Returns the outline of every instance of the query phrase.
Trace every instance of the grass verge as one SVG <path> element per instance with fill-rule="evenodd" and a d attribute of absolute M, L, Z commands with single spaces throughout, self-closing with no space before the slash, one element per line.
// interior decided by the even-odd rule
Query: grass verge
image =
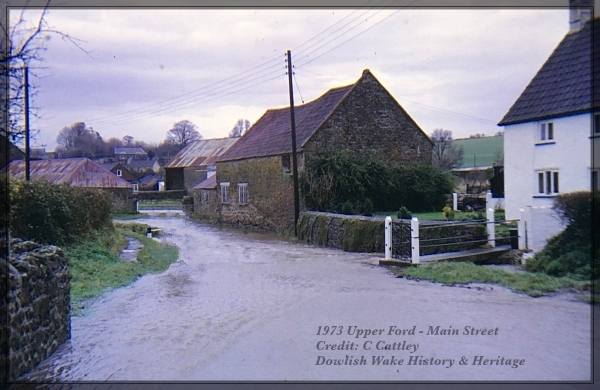
<path fill-rule="evenodd" d="M 497 284 L 509 288 L 514 291 L 524 293 L 533 297 L 538 297 L 548 293 L 567 288 L 579 290 L 591 290 L 591 283 L 586 281 L 580 281 L 565 277 L 555 277 L 540 273 L 518 272 L 511 272 L 500 269 L 496 269 L 479 266 L 469 262 L 438 262 L 416 267 L 405 268 L 397 271 L 399 276 L 416 279 L 424 279 L 449 285 L 473 283 L 486 283 Z"/>
<path fill-rule="evenodd" d="M 87 300 L 97 297 L 109 290 L 129 284 L 144 274 L 162 272 L 178 259 L 178 249 L 173 245 L 162 245 L 154 240 L 125 227 L 121 227 L 111 231 L 100 232 L 93 241 L 71 246 L 64 249 L 69 259 L 69 269 L 71 276 L 71 301 L 72 315 L 81 315 Z M 121 260 L 118 253 L 127 245 L 125 235 L 136 238 L 144 244 L 137 257 L 138 263 Z"/>

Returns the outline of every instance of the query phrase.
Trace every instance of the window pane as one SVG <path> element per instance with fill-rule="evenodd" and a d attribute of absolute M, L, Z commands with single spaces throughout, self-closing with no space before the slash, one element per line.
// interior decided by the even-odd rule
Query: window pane
<path fill-rule="evenodd" d="M 542 125 L 541 123 L 540 134 L 540 140 L 545 140 L 546 138 L 546 125 L 544 122 Z"/>
<path fill-rule="evenodd" d="M 558 172 L 553 172 L 553 191 L 554 193 L 558 193 L 559 191 L 559 185 Z"/>
<path fill-rule="evenodd" d="M 592 171 L 592 191 L 597 191 L 598 189 L 598 171 Z"/>
<path fill-rule="evenodd" d="M 546 173 L 546 193 L 549 194 L 551 193 L 551 173 L 552 172 L 548 171 Z"/>
<path fill-rule="evenodd" d="M 553 123 L 548 123 L 548 139 L 551 140 L 553 139 Z"/>
<path fill-rule="evenodd" d="M 544 193 L 544 182 L 543 173 L 540 172 L 538 175 L 538 192 L 540 193 Z"/>
<path fill-rule="evenodd" d="M 596 114 L 594 117 L 594 132 L 596 133 L 600 133 L 600 114 Z"/>

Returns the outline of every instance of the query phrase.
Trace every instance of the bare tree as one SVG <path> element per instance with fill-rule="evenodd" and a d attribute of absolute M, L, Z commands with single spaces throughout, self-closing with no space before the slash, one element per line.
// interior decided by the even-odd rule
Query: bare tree
<path fill-rule="evenodd" d="M 190 121 L 186 120 L 182 120 L 174 124 L 172 129 L 167 132 L 167 136 L 166 141 L 167 143 L 185 146 L 194 141 L 202 139 L 202 137 L 197 130 L 197 126 Z"/>
<path fill-rule="evenodd" d="M 251 124 L 249 120 L 245 119 L 238 119 L 238 120 L 233 128 L 230 132 L 229 134 L 229 138 L 236 138 L 241 136 L 250 128 Z"/>
<path fill-rule="evenodd" d="M 462 147 L 459 147 L 453 144 L 452 135 L 452 130 L 435 129 L 431 135 L 431 138 L 434 143 L 432 157 L 434 166 L 440 169 L 446 170 L 450 170 L 462 163 L 464 151 Z"/>
<path fill-rule="evenodd" d="M 47 24 L 46 17 L 51 0 L 46 0 L 40 15 L 33 24 L 24 16 L 27 9 L 27 3 L 16 19 L 12 20 L 9 27 L 6 12 L 0 17 L 0 28 L 3 38 L 0 42 L 0 89 L 9 93 L 1 95 L 0 100 L 2 105 L 0 123 L 0 133 L 6 136 L 9 140 L 18 142 L 24 138 L 24 131 L 22 120 L 24 112 L 23 101 L 24 90 L 23 69 L 26 65 L 30 70 L 30 75 L 36 76 L 35 70 L 40 68 L 43 61 L 42 53 L 46 50 L 46 44 L 52 36 L 58 36 L 69 41 L 86 53 L 79 43 L 81 41 L 54 29 Z M 35 96 L 35 86 L 30 82 L 30 97 Z M 33 106 L 29 106 L 30 114 L 37 115 L 37 109 Z M 11 12 L 11 16 L 17 14 Z"/>
<path fill-rule="evenodd" d="M 91 127 L 87 127 L 84 122 L 76 122 L 71 125 L 62 128 L 58 134 L 56 139 L 58 146 L 57 151 L 61 157 L 87 157 L 91 158 L 104 156 L 106 153 L 106 145 L 99 133 L 94 131 Z"/>
<path fill-rule="evenodd" d="M 125 135 L 122 139 L 124 147 L 125 146 L 132 146 L 133 144 L 134 137 L 129 135 Z"/>

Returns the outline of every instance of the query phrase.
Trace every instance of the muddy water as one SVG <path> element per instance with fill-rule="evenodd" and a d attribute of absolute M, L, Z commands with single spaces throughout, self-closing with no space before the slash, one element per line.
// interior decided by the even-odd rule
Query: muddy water
<path fill-rule="evenodd" d="M 144 276 L 130 286 L 108 293 L 93 304 L 85 316 L 72 318 L 72 338 L 26 378 L 33 379 L 51 379 L 64 381 L 235 380 L 498 380 L 573 381 L 590 379 L 590 305 L 558 297 L 530 298 L 499 287 L 480 289 L 457 288 L 395 278 L 384 268 L 375 266 L 378 257 L 368 254 L 355 254 L 280 241 L 275 238 L 224 230 L 192 222 L 182 217 L 164 218 L 153 217 L 141 221 L 164 229 L 164 239 L 180 247 L 180 259 L 162 274 Z M 489 335 L 463 335 L 466 326 L 491 330 Z M 359 329 L 370 329 L 373 334 L 356 337 Z M 516 368 L 498 363 L 502 360 L 518 363 Z M 317 335 L 320 325 L 322 334 L 326 325 L 333 334 Z M 389 334 L 391 326 L 395 326 L 402 335 Z M 373 356 L 382 356 L 381 364 L 373 364 Z M 478 365 L 472 365 L 476 356 L 483 356 Z M 440 326 L 438 335 L 426 334 Z M 483 359 L 497 359 L 487 363 Z"/>

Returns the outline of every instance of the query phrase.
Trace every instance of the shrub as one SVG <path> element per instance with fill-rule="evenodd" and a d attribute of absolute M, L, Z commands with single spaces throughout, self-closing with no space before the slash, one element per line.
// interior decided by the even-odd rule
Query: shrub
<path fill-rule="evenodd" d="M 363 210 L 363 215 L 368 216 L 372 216 L 373 214 L 373 204 L 370 198 L 366 198 L 364 203 Z"/>
<path fill-rule="evenodd" d="M 62 245 L 74 242 L 78 240 L 91 237 L 94 231 L 113 228 L 110 216 L 111 201 L 108 195 L 99 190 L 78 188 L 65 185 L 55 185 L 45 181 L 37 180 L 30 181 L 11 181 L 9 185 L 10 206 L 9 225 L 12 236 L 35 241 L 40 243 Z"/>
<path fill-rule="evenodd" d="M 383 161 L 362 159 L 348 152 L 331 152 L 326 155 L 313 158 L 308 161 L 300 178 L 300 190 L 308 208 L 321 210 L 337 210 L 339 204 L 347 201 L 355 205 L 362 205 L 367 198 L 371 199 L 375 210 L 396 210 L 403 205 L 414 211 L 430 211 L 442 208 L 446 202 L 445 198 L 446 194 L 452 191 L 456 178 L 451 174 L 430 166 L 390 167 Z"/>
<path fill-rule="evenodd" d="M 397 214 L 397 217 L 400 219 L 410 219 L 412 218 L 412 214 L 406 207 L 402 206 L 399 210 Z"/>
<path fill-rule="evenodd" d="M 445 205 L 443 209 L 443 213 L 446 220 L 454 220 L 454 211 L 449 205 Z"/>
<path fill-rule="evenodd" d="M 549 239 L 546 246 L 532 258 L 527 261 L 525 268 L 530 271 L 541 272 L 555 276 L 571 276 L 580 279 L 600 278 L 600 248 L 592 244 L 600 242 L 600 234 L 597 224 L 592 230 L 592 221 L 598 223 L 597 215 L 600 205 L 600 196 L 596 195 L 592 198 L 592 193 L 584 191 L 560 194 L 555 198 L 553 208 L 558 215 L 567 225 L 561 233 Z M 596 213 L 593 218 L 592 213 Z"/>
<path fill-rule="evenodd" d="M 354 212 L 352 205 L 349 201 L 347 201 L 343 204 L 342 209 L 342 213 L 347 215 L 351 215 L 355 213 Z"/>

